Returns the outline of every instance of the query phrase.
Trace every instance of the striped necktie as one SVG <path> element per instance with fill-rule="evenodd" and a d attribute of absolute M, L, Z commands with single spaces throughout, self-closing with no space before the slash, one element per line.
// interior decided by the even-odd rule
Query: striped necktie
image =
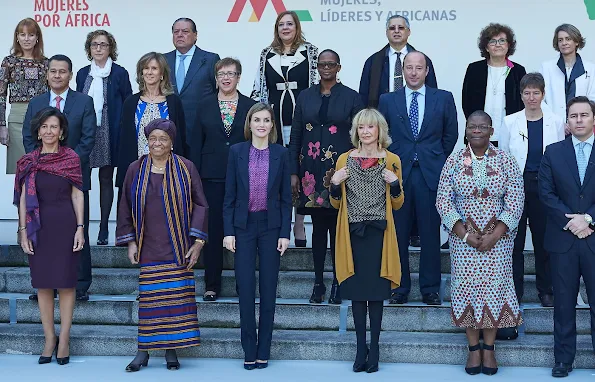
<path fill-rule="evenodd" d="M 581 185 L 583 184 L 587 166 L 587 161 L 586 156 L 584 152 L 584 148 L 587 143 L 585 142 L 581 142 L 577 144 L 578 151 L 577 149 L 577 163 Z"/>

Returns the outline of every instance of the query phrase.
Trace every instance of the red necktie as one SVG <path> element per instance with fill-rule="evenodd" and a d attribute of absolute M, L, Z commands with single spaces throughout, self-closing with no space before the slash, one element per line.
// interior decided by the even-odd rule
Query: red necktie
<path fill-rule="evenodd" d="M 61 111 L 61 105 L 62 97 L 58 96 L 55 98 L 56 102 L 56 108 Z"/>

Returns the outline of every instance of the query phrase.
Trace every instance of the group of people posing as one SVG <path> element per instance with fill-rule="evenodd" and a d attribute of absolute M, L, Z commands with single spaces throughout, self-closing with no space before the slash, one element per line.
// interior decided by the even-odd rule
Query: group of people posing
<path fill-rule="evenodd" d="M 483 59 L 468 66 L 463 85 L 462 105 L 466 120 L 464 148 L 453 151 L 459 138 L 455 101 L 451 92 L 439 90 L 431 59 L 407 43 L 412 29 L 406 17 L 393 15 L 386 22 L 387 45 L 366 60 L 358 92 L 337 81 L 341 65 L 339 54 L 331 49 L 321 51 L 305 39 L 297 14 L 288 10 L 277 15 L 272 43 L 261 52 L 258 74 L 249 98 L 237 90 L 243 67 L 238 59 L 207 52 L 196 46 L 197 28 L 190 18 L 177 19 L 171 28 L 175 50 L 165 54 L 149 52 L 139 60 L 135 71 L 139 92 L 133 95 L 127 70 L 115 63 L 118 54 L 115 36 L 104 30 L 89 32 L 84 47 L 91 65 L 77 71 L 77 91 L 68 87 L 73 75 L 72 61 L 62 54 L 44 58 L 42 32 L 33 19 L 23 19 L 15 29 L 13 49 L 0 68 L 0 143 L 8 146 L 7 173 L 16 173 L 14 202 L 19 211 L 18 239 L 30 260 L 32 285 L 38 292 L 29 298 L 38 300 L 46 341 L 39 363 L 50 363 L 54 352 L 60 365 L 68 363 L 70 330 L 75 300 L 88 300 L 91 272 L 88 230 L 91 168 L 99 168 L 101 221 L 97 245 L 108 244 L 108 219 L 114 196 L 113 176 L 119 189 L 116 245 L 127 246 L 130 262 L 140 265 L 138 354 L 125 370 L 138 371 L 149 362 L 149 351 L 164 350 L 168 370 L 180 368 L 176 349 L 200 344 L 193 269 L 202 251 L 205 273 L 205 301 L 216 301 L 221 291 L 223 247 L 233 253 L 241 322 L 241 339 L 245 369 L 267 368 L 270 353 L 280 259 L 289 245 L 294 207 L 294 245 L 307 246 L 303 215 L 311 215 L 315 277 L 310 303 L 323 303 L 327 291 L 323 275 L 329 234 L 334 273 L 328 303 L 341 305 L 343 298 L 351 300 L 358 348 L 352 371 L 377 372 L 383 304 L 407 304 L 411 286 L 408 244 L 415 228 L 421 244 L 419 284 L 425 305 L 441 305 L 440 225 L 448 232 L 451 257 L 452 321 L 465 329 L 469 345 L 467 374 L 496 374 L 495 337 L 514 337 L 522 319 L 519 307 L 523 294 L 523 253 L 527 222 L 531 225 L 539 297 L 543 306 L 554 307 L 555 364 L 551 375 L 561 378 L 571 372 L 576 350 L 575 306 L 581 275 L 591 296 L 595 296 L 595 281 L 592 269 L 595 200 L 592 153 L 595 103 L 595 68 L 577 53 L 586 43 L 578 28 L 566 23 L 554 31 L 553 46 L 560 55 L 532 74 L 510 59 L 517 43 L 510 27 L 491 23 L 481 31 L 477 46 Z M 56 336 L 53 318 L 55 289 L 60 295 L 61 331 Z M 258 328 L 254 314 L 258 255 L 260 310 Z M 366 340 L 366 322 L 369 317 L 371 336 L 369 346 Z M 5 119 L 6 102 L 11 104 L 10 115 Z"/>

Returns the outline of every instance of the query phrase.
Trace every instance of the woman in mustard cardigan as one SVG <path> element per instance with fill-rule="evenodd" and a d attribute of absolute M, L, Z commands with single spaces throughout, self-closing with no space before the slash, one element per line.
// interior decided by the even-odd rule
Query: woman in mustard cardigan
<path fill-rule="evenodd" d="M 399 286 L 401 277 L 400 262 L 392 210 L 402 207 L 404 196 L 401 183 L 401 163 L 399 157 L 385 149 L 391 144 L 387 123 L 384 118 L 377 110 L 368 108 L 361 111 L 354 117 L 351 131 L 352 143 L 358 149 L 353 149 L 338 158 L 335 171 L 330 181 L 331 205 L 339 210 L 338 216 L 335 253 L 337 278 L 344 297 L 351 300 L 357 341 L 357 353 L 353 368 L 354 373 L 366 370 L 369 374 L 378 370 L 379 352 L 379 339 L 383 310 L 383 300 L 390 298 L 390 290 Z M 366 344 L 366 316 L 369 311 L 371 338 L 369 350 Z"/>

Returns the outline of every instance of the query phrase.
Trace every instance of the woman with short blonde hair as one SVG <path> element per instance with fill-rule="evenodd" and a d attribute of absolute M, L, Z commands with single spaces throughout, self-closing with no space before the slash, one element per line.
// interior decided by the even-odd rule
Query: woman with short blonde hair
<path fill-rule="evenodd" d="M 378 145 L 383 149 L 387 149 L 392 143 L 392 138 L 390 137 L 388 124 L 382 114 L 377 109 L 371 108 L 366 108 L 357 113 L 354 118 L 352 124 L 352 128 L 350 131 L 352 144 L 355 147 L 361 148 L 361 142 L 358 133 L 358 126 L 363 125 L 372 125 L 378 127 Z"/>

